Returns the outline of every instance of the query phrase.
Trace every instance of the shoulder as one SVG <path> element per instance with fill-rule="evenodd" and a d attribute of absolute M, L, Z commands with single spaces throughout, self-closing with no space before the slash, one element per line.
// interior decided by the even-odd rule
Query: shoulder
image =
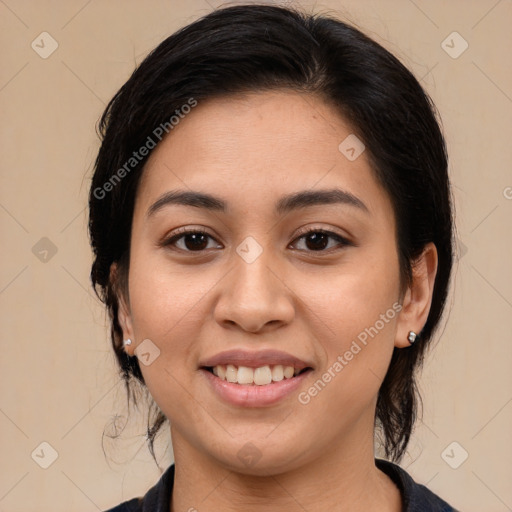
<path fill-rule="evenodd" d="M 416 483 L 406 471 L 397 465 L 388 461 L 380 459 L 376 459 L 376 466 L 390 477 L 401 491 L 404 507 L 404 512 L 458 512 L 458 511 L 423 485 Z"/>
<path fill-rule="evenodd" d="M 135 498 L 128 501 L 126 501 L 116 506 L 103 512 L 142 512 L 142 498 Z"/>
<path fill-rule="evenodd" d="M 171 499 L 174 481 L 174 464 L 172 464 L 161 476 L 157 483 L 147 491 L 143 497 L 133 498 L 103 512 L 168 512 L 170 508 Z"/>

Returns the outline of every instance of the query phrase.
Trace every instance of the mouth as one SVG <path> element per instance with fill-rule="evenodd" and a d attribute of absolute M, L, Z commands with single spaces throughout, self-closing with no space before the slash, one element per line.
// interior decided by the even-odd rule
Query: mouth
<path fill-rule="evenodd" d="M 242 348 L 236 348 L 213 355 L 199 361 L 198 369 L 205 378 L 205 382 L 217 398 L 235 407 L 270 407 L 287 400 L 303 386 L 314 370 L 314 360 L 304 360 L 290 353 L 274 349 L 247 350 Z"/>
<path fill-rule="evenodd" d="M 245 386 L 262 386 L 275 384 L 284 380 L 288 380 L 313 370 L 313 368 L 308 366 L 304 367 L 299 367 L 288 365 L 274 364 L 276 365 L 265 365 L 254 367 L 230 364 L 225 365 L 203 366 L 200 368 L 212 374 L 219 379 L 233 384 L 237 384 Z"/>
<path fill-rule="evenodd" d="M 200 366 L 199 371 L 205 378 L 205 382 L 217 398 L 233 407 L 252 408 L 262 408 L 277 405 L 283 401 L 288 400 L 304 386 L 306 381 L 314 370 L 311 366 L 296 367 L 289 364 L 270 364 L 264 365 L 260 362 L 255 366 L 246 366 L 252 362 L 246 362 L 245 365 L 223 364 L 217 364 L 213 366 Z"/>

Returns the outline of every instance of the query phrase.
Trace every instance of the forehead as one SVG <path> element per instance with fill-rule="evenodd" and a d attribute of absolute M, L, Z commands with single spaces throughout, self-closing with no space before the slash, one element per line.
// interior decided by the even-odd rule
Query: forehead
<path fill-rule="evenodd" d="M 156 197 L 171 189 L 189 189 L 209 191 L 220 197 L 235 195 L 239 203 L 263 206 L 272 197 L 304 189 L 341 187 L 354 195 L 365 194 L 370 208 L 383 192 L 376 181 L 365 152 L 352 161 L 340 150 L 340 144 L 354 137 L 353 130 L 335 108 L 314 95 L 289 91 L 269 91 L 210 99 L 201 102 L 183 118 L 153 151 L 146 164 L 137 198 L 138 207 L 147 210 Z"/>

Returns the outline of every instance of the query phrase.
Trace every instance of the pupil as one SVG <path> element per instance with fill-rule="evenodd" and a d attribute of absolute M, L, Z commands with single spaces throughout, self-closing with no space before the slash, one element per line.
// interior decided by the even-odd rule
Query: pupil
<path fill-rule="evenodd" d="M 326 247 L 327 245 L 327 236 L 323 233 L 312 233 L 308 238 L 309 240 L 313 242 L 313 249 L 322 249 Z"/>
<path fill-rule="evenodd" d="M 188 234 L 185 238 L 185 244 L 187 247 L 187 249 L 204 249 L 207 244 L 205 235 L 203 233 L 201 234 L 196 234 L 192 233 L 194 234 Z M 192 245 L 186 242 L 191 240 L 191 239 L 193 240 Z"/>

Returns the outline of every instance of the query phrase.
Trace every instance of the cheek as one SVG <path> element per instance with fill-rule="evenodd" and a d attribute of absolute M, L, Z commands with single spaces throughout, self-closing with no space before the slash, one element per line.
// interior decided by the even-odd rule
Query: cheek
<path fill-rule="evenodd" d="M 199 338 L 199 326 L 204 323 L 207 313 L 204 308 L 205 300 L 215 282 L 204 278 L 199 279 L 197 271 L 190 270 L 177 272 L 153 258 L 141 256 L 133 258 L 129 276 L 130 298 L 134 336 L 138 343 L 149 338 L 159 350 L 158 358 L 150 365 L 140 365 L 146 383 L 151 393 L 159 405 L 160 399 L 172 397 L 178 398 L 180 394 L 180 383 L 184 383 L 196 369 L 197 358 L 195 340 Z"/>
<path fill-rule="evenodd" d="M 346 273 L 334 272 L 326 278 L 314 279 L 310 276 L 304 279 L 301 286 L 302 293 L 311 312 L 309 322 L 317 327 L 314 332 L 317 344 L 321 344 L 324 352 L 324 370 L 316 389 L 311 389 L 312 396 L 328 387 L 323 400 L 325 404 L 337 403 L 351 408 L 360 409 L 362 404 L 368 404 L 376 395 L 387 370 L 393 352 L 397 320 L 401 307 L 399 303 L 399 281 L 398 262 L 395 254 L 391 250 L 388 257 L 374 258 L 359 258 L 358 264 L 346 266 L 352 270 Z"/>
<path fill-rule="evenodd" d="M 192 320 L 197 321 L 197 313 L 201 308 L 201 302 L 207 295 L 214 283 L 209 281 L 208 274 L 193 267 L 188 268 L 182 267 L 178 269 L 160 256 L 156 256 L 148 251 L 147 253 L 135 254 L 130 271 L 129 283 L 130 289 L 130 302 L 135 329 L 141 335 L 136 337 L 154 337 L 156 341 L 163 341 L 173 337 L 173 333 L 183 329 L 183 325 Z"/>
<path fill-rule="evenodd" d="M 347 342 L 347 337 L 353 338 L 379 321 L 378 328 L 388 334 L 388 328 L 396 316 L 396 311 L 391 307 L 399 300 L 399 283 L 398 260 L 391 247 L 386 255 L 382 250 L 377 258 L 368 251 L 353 252 L 341 266 L 330 270 L 322 269 L 316 275 L 308 273 L 294 280 L 294 289 L 303 299 L 312 312 L 316 313 L 319 321 L 326 331 L 331 332 L 329 339 L 337 338 L 342 345 Z M 385 319 L 385 325 L 378 319 L 391 308 L 391 310 Z"/>
<path fill-rule="evenodd" d="M 324 364 L 321 370 L 298 397 L 301 412 L 309 417 L 325 418 L 322 427 L 325 438 L 335 438 L 341 431 L 346 433 L 363 418 L 374 417 L 377 395 L 388 368 L 393 351 L 397 313 L 392 298 L 376 293 L 369 295 L 354 284 L 340 289 L 352 295 L 338 293 L 325 305 L 325 311 L 330 308 L 331 313 L 319 331 L 315 333 L 317 339 L 321 340 L 324 353 Z M 309 422 L 304 427 L 311 437 L 317 435 L 317 427 Z"/>

